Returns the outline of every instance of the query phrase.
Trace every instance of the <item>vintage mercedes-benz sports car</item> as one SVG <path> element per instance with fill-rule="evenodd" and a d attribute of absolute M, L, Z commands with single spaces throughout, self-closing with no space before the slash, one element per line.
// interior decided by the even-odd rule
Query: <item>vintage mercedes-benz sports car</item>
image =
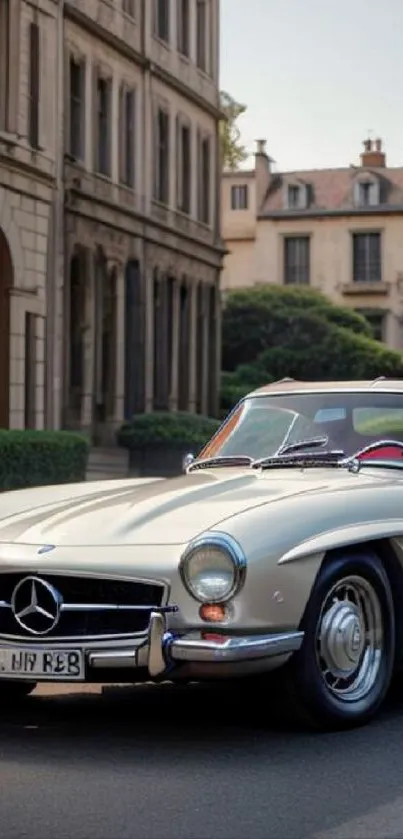
<path fill-rule="evenodd" d="M 322 727 L 341 727 L 365 723 L 378 708 L 403 657 L 403 382 L 380 379 L 372 382 L 307 383 L 285 380 L 263 388 L 242 399 L 198 457 L 188 460 L 185 474 L 171 479 L 133 479 L 47 487 L 4 493 L 0 498 L 0 699 L 13 700 L 28 695 L 39 681 L 136 682 L 154 680 L 181 681 L 247 677 L 284 697 L 311 724 Z"/>

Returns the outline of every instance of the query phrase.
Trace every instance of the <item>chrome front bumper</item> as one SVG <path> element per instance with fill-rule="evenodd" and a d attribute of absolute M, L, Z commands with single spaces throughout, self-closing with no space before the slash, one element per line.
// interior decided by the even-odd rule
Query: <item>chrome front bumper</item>
<path fill-rule="evenodd" d="M 106 669 L 113 668 L 122 669 L 143 667 L 147 668 L 150 678 L 156 678 L 168 675 L 178 666 L 183 665 L 235 665 L 267 659 L 276 659 L 286 657 L 299 649 L 303 640 L 304 632 L 294 631 L 266 635 L 226 636 L 221 641 L 217 635 L 215 640 L 208 640 L 202 637 L 201 633 L 192 632 L 185 635 L 179 635 L 166 629 L 166 616 L 161 612 L 152 612 L 150 620 L 147 641 L 134 648 L 113 648 L 86 652 L 89 666 L 95 669 Z"/>

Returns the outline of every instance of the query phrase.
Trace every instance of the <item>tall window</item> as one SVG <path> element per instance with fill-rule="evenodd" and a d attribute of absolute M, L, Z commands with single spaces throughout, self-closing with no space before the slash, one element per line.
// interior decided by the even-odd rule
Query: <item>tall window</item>
<path fill-rule="evenodd" d="M 191 131 L 190 126 L 182 123 L 178 119 L 177 126 L 177 183 L 178 187 L 177 202 L 178 209 L 185 213 L 189 214 L 191 209 Z"/>
<path fill-rule="evenodd" d="M 233 185 L 231 188 L 231 210 L 244 210 L 248 209 L 248 187 L 246 183 L 242 185 Z"/>
<path fill-rule="evenodd" d="M 205 72 L 207 69 L 207 5 L 206 0 L 196 0 L 197 3 L 196 8 L 196 35 L 197 39 L 196 44 L 196 61 L 198 68 Z"/>
<path fill-rule="evenodd" d="M 179 52 L 184 56 L 189 57 L 190 49 L 190 0 L 177 0 L 177 22 L 178 30 L 177 47 Z"/>
<path fill-rule="evenodd" d="M 135 169 L 135 91 L 128 88 L 123 84 L 120 89 L 119 102 L 119 127 L 120 149 L 120 182 L 130 187 L 134 187 Z"/>
<path fill-rule="evenodd" d="M 9 110 L 10 84 L 10 39 L 9 35 L 10 31 L 10 0 L 0 0 L 0 130 L 7 131 L 9 128 L 8 114 Z"/>
<path fill-rule="evenodd" d="M 72 156 L 77 159 L 84 160 L 85 154 L 85 63 L 76 61 L 72 58 L 70 61 L 70 145 L 69 149 Z"/>
<path fill-rule="evenodd" d="M 37 345 L 36 338 L 36 328 L 37 316 L 26 311 L 25 318 L 25 364 L 24 387 L 24 425 L 25 429 L 35 429 L 36 425 L 36 374 L 37 368 L 36 349 Z"/>
<path fill-rule="evenodd" d="M 97 137 L 96 160 L 96 169 L 98 173 L 109 176 L 111 171 L 110 162 L 110 141 L 111 119 L 111 81 L 100 76 L 97 80 L 96 97 L 96 119 Z"/>
<path fill-rule="evenodd" d="M 211 175 L 211 145 L 209 137 L 199 138 L 199 184 L 198 207 L 198 219 L 205 224 L 210 224 L 210 197 Z"/>
<path fill-rule="evenodd" d="M 169 204 L 169 153 L 170 147 L 169 140 L 170 120 L 169 115 L 163 108 L 159 108 L 156 117 L 156 135 L 155 158 L 155 190 L 154 194 L 157 201 L 165 204 Z"/>
<path fill-rule="evenodd" d="M 382 278 L 381 253 L 381 234 L 377 232 L 361 233 L 353 234 L 353 282 L 380 282 Z"/>
<path fill-rule="evenodd" d="M 29 104 L 28 127 L 28 138 L 30 145 L 37 150 L 39 146 L 39 107 L 40 85 L 40 35 L 38 23 L 32 22 L 29 29 Z"/>
<path fill-rule="evenodd" d="M 300 237 L 286 237 L 284 240 L 284 280 L 285 284 L 309 284 L 310 278 L 310 240 L 308 236 Z"/>
<path fill-rule="evenodd" d="M 155 25 L 154 30 L 157 37 L 165 42 L 169 42 L 170 36 L 169 14 L 170 12 L 170 0 L 154 0 L 155 4 Z"/>

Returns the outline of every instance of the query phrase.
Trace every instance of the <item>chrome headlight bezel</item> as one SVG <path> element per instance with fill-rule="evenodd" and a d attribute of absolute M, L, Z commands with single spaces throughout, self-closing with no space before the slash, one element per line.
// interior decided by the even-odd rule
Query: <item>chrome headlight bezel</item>
<path fill-rule="evenodd" d="M 186 590 L 194 600 L 201 604 L 207 604 L 228 603 L 234 596 L 240 592 L 244 584 L 246 576 L 247 564 L 245 555 L 242 549 L 236 540 L 226 534 L 215 532 L 211 532 L 192 541 L 187 547 L 181 558 L 179 566 L 179 571 L 182 582 Z M 233 567 L 233 582 L 231 588 L 226 594 L 224 598 L 220 597 L 214 598 L 202 599 L 196 594 L 191 585 L 187 571 L 190 561 L 198 551 L 205 549 L 210 547 L 217 549 L 227 556 L 231 560 Z"/>

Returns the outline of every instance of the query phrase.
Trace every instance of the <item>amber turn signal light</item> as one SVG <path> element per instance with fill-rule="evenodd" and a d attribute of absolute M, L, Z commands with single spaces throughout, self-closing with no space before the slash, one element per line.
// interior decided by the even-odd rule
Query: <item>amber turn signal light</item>
<path fill-rule="evenodd" d="M 207 622 L 211 622 L 218 623 L 223 621 L 226 617 L 226 611 L 225 606 L 217 604 L 203 604 L 200 608 L 199 612 L 201 619 Z"/>

